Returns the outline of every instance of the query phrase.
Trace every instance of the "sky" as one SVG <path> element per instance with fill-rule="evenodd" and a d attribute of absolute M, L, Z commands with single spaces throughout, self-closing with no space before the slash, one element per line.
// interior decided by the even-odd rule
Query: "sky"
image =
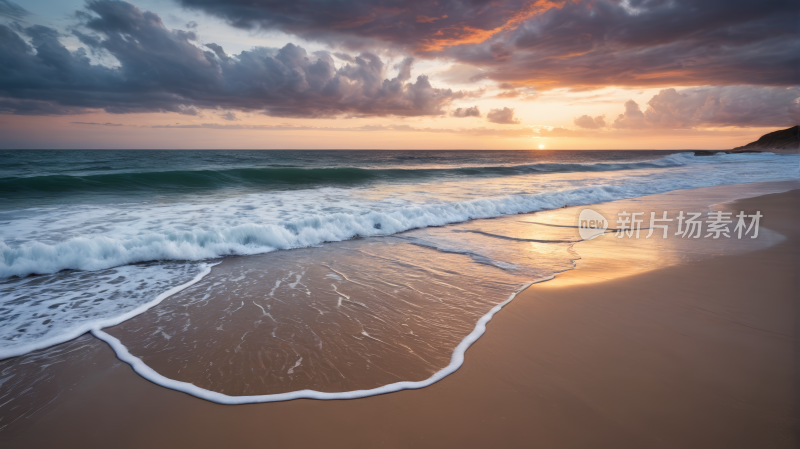
<path fill-rule="evenodd" d="M 800 4 L 795 0 L 440 0 L 436 1 L 312 0 L 89 0 L 0 0 L 0 149 L 58 148 L 267 149 L 725 149 L 745 144 L 765 133 L 800 123 Z"/>

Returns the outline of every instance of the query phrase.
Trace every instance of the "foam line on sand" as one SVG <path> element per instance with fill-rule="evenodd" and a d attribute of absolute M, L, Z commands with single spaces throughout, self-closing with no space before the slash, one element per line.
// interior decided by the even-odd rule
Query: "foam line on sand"
<path fill-rule="evenodd" d="M 90 330 L 93 335 L 109 344 L 119 359 L 129 364 L 140 375 L 146 379 L 158 385 L 216 403 L 230 405 L 284 401 L 296 399 L 317 399 L 324 400 L 353 399 L 377 395 L 410 389 L 417 389 L 429 386 L 451 374 L 462 366 L 466 350 L 485 333 L 487 324 L 495 314 L 508 304 L 520 293 L 533 284 L 554 279 L 553 275 L 523 285 L 510 295 L 508 299 L 495 306 L 479 319 L 473 331 L 464 338 L 455 349 L 448 366 L 439 371 L 426 380 L 415 382 L 408 381 L 398 382 L 367 390 L 359 390 L 343 392 L 322 392 L 311 390 L 304 390 L 275 394 L 243 396 L 231 396 L 201 388 L 189 383 L 167 378 L 146 365 L 141 359 L 131 354 L 125 346 L 116 338 L 98 328 Z"/>

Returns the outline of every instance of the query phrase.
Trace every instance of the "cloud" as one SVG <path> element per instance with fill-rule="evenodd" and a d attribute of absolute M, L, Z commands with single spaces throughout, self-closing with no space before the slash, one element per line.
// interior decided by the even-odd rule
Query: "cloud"
<path fill-rule="evenodd" d="M 238 121 L 239 119 L 233 112 L 229 111 L 227 112 L 218 114 L 220 118 L 221 118 L 228 121 Z"/>
<path fill-rule="evenodd" d="M 82 108 L 65 106 L 46 101 L 5 98 L 0 97 L 0 114 L 31 115 L 66 115 L 81 114 L 86 111 Z"/>
<path fill-rule="evenodd" d="M 522 20 L 551 5 L 563 3 L 564 0 L 504 0 L 498 1 L 468 0 L 441 0 L 437 2 L 385 2 L 374 0 L 353 0 L 345 2 L 322 2 L 311 0 L 297 0 L 290 2 L 255 2 L 248 0 L 178 0 L 184 7 L 202 11 L 222 18 L 234 26 L 246 29 L 261 29 L 278 30 L 315 41 L 343 43 L 356 47 L 378 42 L 384 47 L 388 45 L 398 48 L 414 48 L 420 51 L 434 51 L 458 45 L 481 42 L 487 38 L 513 28 Z"/>
<path fill-rule="evenodd" d="M 523 83 L 541 88 L 602 86 L 725 85 L 743 84 L 785 86 L 796 84 L 795 68 L 800 62 L 800 42 L 792 14 L 786 14 L 793 8 L 787 0 L 773 0 L 757 4 L 744 1 L 705 1 L 673 0 L 637 2 L 640 6 L 632 10 L 624 5 L 633 3 L 605 1 L 568 3 L 561 9 L 554 8 L 528 22 L 514 34 L 515 57 L 488 73 L 487 78 L 499 81 Z M 463 54 L 462 60 L 470 58 L 478 64 L 496 59 L 476 48 Z"/>
<path fill-rule="evenodd" d="M 752 127 L 767 127 L 790 126 L 798 124 L 800 116 L 797 111 L 800 100 L 800 87 L 780 88 L 757 86 L 723 86 L 721 87 L 701 87 L 678 90 L 671 88 L 662 90 L 648 101 L 646 110 L 642 111 L 638 104 L 632 100 L 625 103 L 625 111 L 615 119 L 612 127 L 622 129 L 640 129 L 663 128 L 669 129 L 723 126 Z"/>
<path fill-rule="evenodd" d="M 481 98 L 485 93 L 487 89 L 485 86 L 482 86 L 477 89 L 473 90 L 463 90 L 459 91 L 461 95 L 461 99 L 474 99 Z"/>
<path fill-rule="evenodd" d="M 205 46 L 213 51 L 219 59 L 226 61 L 227 61 L 231 58 L 227 55 L 224 50 L 220 45 L 214 43 L 210 43 L 205 45 Z"/>
<path fill-rule="evenodd" d="M 800 88 L 774 88 L 755 86 L 726 86 L 724 87 L 711 87 L 691 88 L 678 91 L 674 89 L 665 89 L 651 99 L 645 112 L 645 120 L 657 126 L 674 128 L 700 126 L 790 126 L 798 123 L 797 118 L 792 116 L 792 104 L 800 98 Z"/>
<path fill-rule="evenodd" d="M 494 97 L 499 98 L 515 99 L 521 101 L 531 101 L 535 100 L 539 98 L 541 94 L 540 92 L 532 88 L 513 88 L 500 92 Z"/>
<path fill-rule="evenodd" d="M 15 3 L 8 0 L 0 0 L 0 16 L 5 16 L 17 20 L 21 20 L 25 17 L 30 14 L 28 11 Z"/>
<path fill-rule="evenodd" d="M 454 64 L 446 70 L 437 74 L 437 77 L 448 83 L 459 84 L 466 84 L 475 82 L 486 77 L 486 73 L 480 68 L 475 67 L 471 65 L 461 64 Z"/>
<path fill-rule="evenodd" d="M 650 126 L 646 123 L 644 114 L 641 110 L 639 105 L 633 100 L 629 100 L 624 104 L 625 108 L 625 112 L 623 114 L 619 114 L 613 124 L 613 128 L 626 129 L 642 129 Z"/>
<path fill-rule="evenodd" d="M 482 116 L 477 105 L 472 107 L 464 108 L 457 108 L 451 112 L 451 116 L 456 117 L 464 118 L 465 117 L 480 117 Z"/>
<path fill-rule="evenodd" d="M 202 114 L 199 109 L 192 105 L 188 106 L 182 105 L 178 105 L 176 112 L 183 115 L 202 117 Z"/>
<path fill-rule="evenodd" d="M 546 89 L 555 87 L 632 86 L 764 85 L 791 86 L 797 83 L 796 67 L 800 64 L 800 36 L 797 32 L 797 0 L 623 0 L 496 0 L 492 1 L 456 0 L 391 4 L 376 0 L 354 0 L 346 2 L 319 2 L 312 0 L 297 0 L 288 5 L 284 2 L 253 2 L 249 0 L 178 0 L 182 5 L 220 17 L 240 28 L 278 30 L 334 46 L 405 49 L 422 58 L 446 57 L 478 69 L 465 78 L 474 80 L 489 79 Z"/>
<path fill-rule="evenodd" d="M 597 129 L 602 128 L 606 126 L 605 117 L 603 116 L 598 116 L 594 118 L 587 115 L 584 115 L 575 119 L 574 120 L 574 124 L 582 128 L 591 129 Z"/>
<path fill-rule="evenodd" d="M 503 124 L 519 124 L 521 120 L 514 118 L 514 109 L 512 108 L 505 107 L 501 109 L 491 109 L 487 115 L 487 120 L 494 123 Z"/>
<path fill-rule="evenodd" d="M 168 30 L 157 15 L 124 2 L 100 0 L 87 2 L 87 11 L 79 14 L 83 25 L 73 33 L 93 53 L 104 53 L 118 60 L 119 68 L 92 64 L 84 47 L 71 52 L 60 43 L 57 30 L 39 25 L 14 30 L 0 23 L 0 61 L 5 69 L 0 71 L 0 111 L 18 114 L 65 114 L 100 108 L 111 113 L 150 112 L 167 111 L 199 116 L 202 108 L 255 111 L 275 116 L 297 117 L 364 116 L 419 116 L 442 115 L 453 100 L 468 97 L 470 93 L 434 87 L 425 75 L 410 81 L 413 58 L 406 58 L 397 66 L 397 76 L 391 77 L 381 57 L 364 51 L 351 62 L 337 68 L 329 52 L 308 54 L 305 49 L 291 43 L 281 48 L 256 47 L 234 56 L 226 54 L 221 46 L 211 43 L 200 49 L 197 35 L 192 31 Z M 30 46 L 19 33 L 30 39 Z"/>
<path fill-rule="evenodd" d="M 505 44 L 501 42 L 493 42 L 489 47 L 491 53 L 495 61 L 500 61 L 508 59 L 512 56 L 514 52 L 512 48 Z"/>
<path fill-rule="evenodd" d="M 512 90 L 507 90 L 503 92 L 498 93 L 496 96 L 498 98 L 514 98 L 519 97 L 521 93 L 514 89 L 510 89 Z"/>
<path fill-rule="evenodd" d="M 332 53 L 332 55 L 342 60 L 349 62 L 355 62 L 355 58 L 347 54 L 338 52 L 334 52 L 336 53 Z"/>

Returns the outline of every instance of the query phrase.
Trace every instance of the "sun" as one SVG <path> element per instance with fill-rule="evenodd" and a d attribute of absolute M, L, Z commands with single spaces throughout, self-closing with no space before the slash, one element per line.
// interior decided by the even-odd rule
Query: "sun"
<path fill-rule="evenodd" d="M 539 145 L 538 146 L 539 149 L 544 149 L 545 147 L 545 145 L 541 144 Z"/>

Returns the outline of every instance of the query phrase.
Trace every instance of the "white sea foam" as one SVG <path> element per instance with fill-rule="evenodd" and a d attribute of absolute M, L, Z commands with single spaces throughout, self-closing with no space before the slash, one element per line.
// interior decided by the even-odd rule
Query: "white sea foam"
<path fill-rule="evenodd" d="M 233 254 L 248 255 L 286 249 L 311 246 L 325 242 L 346 240 L 358 236 L 388 235 L 419 227 L 436 226 L 478 218 L 486 218 L 558 207 L 571 203 L 579 204 L 610 200 L 625 194 L 617 188 L 607 187 L 534 195 L 519 195 L 503 198 L 407 207 L 383 211 L 366 211 L 361 214 L 336 213 L 327 215 L 315 215 L 287 222 L 282 225 L 251 223 L 232 226 L 212 226 L 162 232 L 151 232 L 129 237 L 94 236 L 80 237 L 53 244 L 30 242 L 14 248 L 0 241 L 0 250 L 5 255 L 0 267 L 0 276 L 22 276 L 34 273 L 51 273 L 66 269 L 87 270 L 98 270 L 121 265 L 154 260 L 200 260 Z"/>
<path fill-rule="evenodd" d="M 85 316 L 86 310 L 79 310 L 75 313 L 76 306 L 74 302 L 69 313 L 65 311 L 53 320 L 54 328 L 42 327 L 41 332 L 21 333 L 19 339 L 0 339 L 0 360 L 24 354 L 71 340 L 87 332 L 116 325 L 142 313 L 160 303 L 168 297 L 197 283 L 211 271 L 212 264 L 202 263 L 199 267 L 199 272 L 191 279 L 152 296 L 146 296 L 154 291 L 146 289 L 144 299 L 148 302 L 131 301 L 130 294 L 136 287 L 125 290 L 126 301 L 106 309 L 96 304 L 91 311 L 92 317 Z M 36 297 L 26 312 L 30 321 L 27 325 L 33 325 L 32 321 L 41 320 L 47 317 L 46 311 L 51 307 L 46 298 Z M 144 279 L 147 284 L 155 284 L 157 288 L 166 284 L 150 269 Z M 132 277 L 132 269 L 125 272 L 115 272 L 110 275 L 118 279 L 127 276 Z M 6 337 L 8 332 L 14 332 L 11 326 L 5 327 L 2 337 Z M 12 300 L 6 297 L 1 301 L 4 306 Z M 18 297 L 14 299 L 17 303 L 27 302 L 22 298 Z M 55 299 L 67 304 L 69 299 Z M 73 292 L 60 292 L 65 296 Z M 175 271 L 169 271 L 169 275 L 175 275 Z M 99 281 L 105 287 L 109 284 Z M 168 278 L 174 283 L 175 277 Z M 142 279 L 135 279 L 135 284 Z M 20 313 L 20 307 L 15 312 Z"/>

